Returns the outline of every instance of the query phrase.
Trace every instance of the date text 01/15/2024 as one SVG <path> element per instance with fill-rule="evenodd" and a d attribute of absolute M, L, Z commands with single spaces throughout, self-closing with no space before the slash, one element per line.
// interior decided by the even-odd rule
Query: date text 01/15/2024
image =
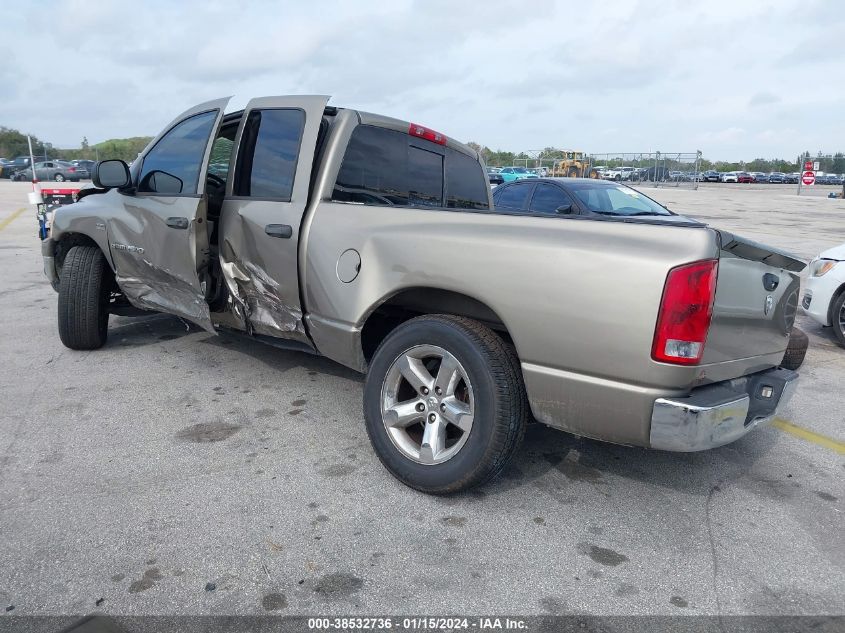
<path fill-rule="evenodd" d="M 309 618 L 307 624 L 309 630 L 391 630 L 410 631 L 429 630 L 434 631 L 479 630 L 526 630 L 528 626 L 524 620 L 516 618 L 484 617 L 472 618 L 438 617 L 404 617 L 400 618 L 382 617 L 342 617 L 338 618 Z"/>

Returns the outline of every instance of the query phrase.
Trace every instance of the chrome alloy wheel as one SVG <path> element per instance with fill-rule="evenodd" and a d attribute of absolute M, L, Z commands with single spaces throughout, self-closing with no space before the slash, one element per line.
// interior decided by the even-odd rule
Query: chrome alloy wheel
<path fill-rule="evenodd" d="M 451 353 L 441 347 L 432 345 L 419 345 L 404 351 L 390 365 L 382 385 L 381 394 L 381 415 L 387 433 L 395 447 L 407 458 L 424 465 L 436 465 L 447 461 L 463 448 L 471 432 L 475 412 L 473 390 L 465 369 Z"/>

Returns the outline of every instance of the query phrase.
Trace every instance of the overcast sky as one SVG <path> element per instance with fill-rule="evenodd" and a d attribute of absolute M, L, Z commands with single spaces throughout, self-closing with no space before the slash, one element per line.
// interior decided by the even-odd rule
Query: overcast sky
<path fill-rule="evenodd" d="M 710 159 L 794 158 L 800 151 L 845 151 L 845 7 L 840 0 L 624 1 L 580 2 L 356 0 L 336 4 L 325 0 L 274 2 L 47 0 L 5 2 L 0 19 L 0 124 L 34 134 L 62 148 L 78 147 L 84 135 L 92 143 L 115 137 L 154 135 L 177 114 L 198 102 L 233 93 L 241 106 L 248 97 L 281 94 L 331 94 L 333 105 L 359 108 L 424 124 L 458 139 L 519 152 L 551 146 L 596 152 L 701 151 Z"/>

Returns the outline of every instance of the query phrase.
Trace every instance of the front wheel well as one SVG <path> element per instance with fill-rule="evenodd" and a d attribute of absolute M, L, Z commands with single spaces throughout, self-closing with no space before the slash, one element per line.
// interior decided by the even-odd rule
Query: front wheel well
<path fill-rule="evenodd" d="M 60 272 L 63 263 L 70 249 L 76 246 L 92 246 L 100 249 L 99 245 L 90 237 L 81 233 L 66 233 L 56 242 L 54 254 L 57 272 Z"/>
<path fill-rule="evenodd" d="M 71 249 L 78 246 L 83 246 L 96 248 L 102 252 L 100 245 L 91 237 L 83 233 L 72 233 L 64 233 L 56 242 L 54 246 L 54 262 L 57 279 L 53 287 L 57 290 L 60 283 L 63 265 L 66 258 Z M 104 259 L 107 263 L 105 272 L 109 279 L 107 283 L 113 292 L 118 292 L 117 285 L 113 270 L 109 267 L 107 254 L 103 252 Z"/>
<path fill-rule="evenodd" d="M 508 344 L 514 343 L 502 319 L 489 307 L 481 301 L 458 292 L 434 288 L 407 288 L 393 295 L 378 306 L 365 320 L 361 333 L 361 344 L 364 358 L 369 362 L 379 345 L 396 327 L 413 318 L 426 314 L 446 314 L 471 318 L 489 327 Z"/>

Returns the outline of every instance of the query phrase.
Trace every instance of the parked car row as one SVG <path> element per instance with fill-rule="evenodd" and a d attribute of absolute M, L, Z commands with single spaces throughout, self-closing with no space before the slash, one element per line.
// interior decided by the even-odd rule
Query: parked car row
<path fill-rule="evenodd" d="M 30 167 L 30 156 L 20 156 L 10 160 L 4 159 L 0 159 L 0 177 L 10 179 L 19 171 Z M 36 157 L 37 160 L 45 161 L 50 160 L 45 156 L 43 157 Z"/>
<path fill-rule="evenodd" d="M 701 180 L 717 182 L 759 183 L 778 184 L 797 184 L 801 177 L 800 171 L 791 173 L 773 172 L 767 174 L 762 172 L 755 172 L 735 171 L 722 173 L 714 172 L 705 172 L 705 177 Z M 822 175 L 817 175 L 815 180 L 816 184 L 841 185 L 845 182 L 845 174 L 824 174 Z"/>
<path fill-rule="evenodd" d="M 58 182 L 69 181 L 77 182 L 84 178 L 86 179 L 90 177 L 89 171 L 83 168 L 64 161 L 51 160 L 35 163 L 35 173 L 39 181 L 54 181 Z M 16 181 L 27 180 L 32 180 L 33 169 L 28 167 L 17 171 L 11 175 L 11 179 Z"/>
<path fill-rule="evenodd" d="M 600 165 L 591 167 L 600 179 L 621 182 L 643 182 L 648 181 L 655 182 L 686 181 L 701 180 L 701 174 L 697 172 L 685 172 L 677 170 L 673 170 L 661 165 L 646 167 L 636 167 L 630 166 L 610 167 Z"/>
<path fill-rule="evenodd" d="M 775 172 L 770 173 L 739 171 L 721 172 L 713 170 L 707 170 L 702 172 L 673 170 L 660 166 L 654 166 L 646 168 L 625 166 L 621 167 L 600 166 L 593 167 L 601 179 L 614 181 L 631 182 L 651 181 L 662 182 L 709 182 L 744 183 L 797 184 L 801 176 L 800 172 L 787 173 Z M 845 174 L 827 174 L 816 176 L 816 184 L 841 185 L 845 182 Z"/>
<path fill-rule="evenodd" d="M 66 161 L 44 157 L 36 157 L 36 174 L 39 180 L 64 181 L 77 181 L 90 178 L 96 161 L 90 160 L 80 160 Z M 6 178 L 12 180 L 32 180 L 32 170 L 30 166 L 30 156 L 20 156 L 11 161 L 0 157 L 0 178 Z"/>

